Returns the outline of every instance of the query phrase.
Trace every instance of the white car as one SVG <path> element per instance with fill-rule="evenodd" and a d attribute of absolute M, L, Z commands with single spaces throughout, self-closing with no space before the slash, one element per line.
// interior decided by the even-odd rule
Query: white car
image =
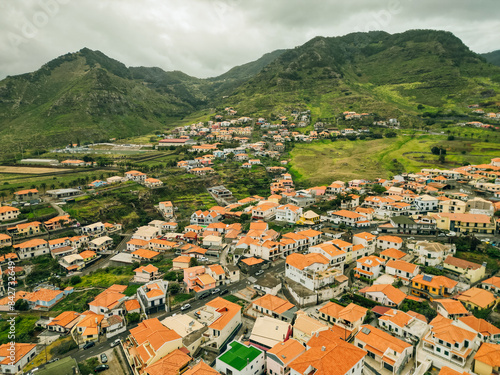
<path fill-rule="evenodd" d="M 187 309 L 191 308 L 191 306 L 188 302 L 188 304 L 186 304 L 181 307 L 181 311 L 187 310 Z"/>
<path fill-rule="evenodd" d="M 110 345 L 112 347 L 118 346 L 121 342 L 121 339 L 117 339 L 113 341 Z"/>
<path fill-rule="evenodd" d="M 371 234 L 373 235 L 377 235 L 380 233 L 377 231 L 371 231 Z"/>

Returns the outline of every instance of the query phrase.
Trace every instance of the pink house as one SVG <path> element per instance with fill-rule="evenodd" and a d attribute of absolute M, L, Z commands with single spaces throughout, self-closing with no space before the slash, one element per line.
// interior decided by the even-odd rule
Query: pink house
<path fill-rule="evenodd" d="M 186 285 L 186 288 L 188 291 L 193 290 L 196 292 L 200 292 L 202 291 L 211 289 L 216 287 L 216 281 L 213 277 L 206 273 L 205 267 L 201 266 L 197 266 L 184 269 L 184 281 Z"/>

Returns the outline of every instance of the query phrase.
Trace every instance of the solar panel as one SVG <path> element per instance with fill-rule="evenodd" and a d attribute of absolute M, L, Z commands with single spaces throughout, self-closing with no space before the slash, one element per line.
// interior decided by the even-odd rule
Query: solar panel
<path fill-rule="evenodd" d="M 424 281 L 431 282 L 432 280 L 432 276 L 428 275 L 424 275 L 423 278 Z"/>
<path fill-rule="evenodd" d="M 365 327 L 362 329 L 362 333 L 367 334 L 369 334 L 371 332 L 369 328 Z"/>

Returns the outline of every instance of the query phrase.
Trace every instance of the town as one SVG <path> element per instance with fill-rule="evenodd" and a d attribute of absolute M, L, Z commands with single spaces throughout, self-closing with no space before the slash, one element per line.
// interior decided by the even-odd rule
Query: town
<path fill-rule="evenodd" d="M 153 135 L 147 145 L 167 158 L 160 165 L 146 153 L 134 162 L 121 154 L 142 147 L 114 142 L 82 145 L 78 142 L 53 150 L 50 157 L 23 157 L 15 173 L 40 173 L 39 180 L 20 189 L 3 190 L 0 210 L 1 324 L 0 373 L 63 374 L 72 372 L 146 375 L 347 374 L 472 374 L 485 375 L 499 372 L 500 363 L 500 190 L 500 157 L 492 157 L 488 163 L 464 165 L 448 169 L 432 167 L 370 179 L 336 180 L 321 186 L 303 186 L 289 167 L 290 145 L 395 137 L 401 131 L 398 119 L 375 120 L 372 114 L 344 111 L 334 125 L 328 120 L 312 123 L 309 110 L 293 110 L 272 120 L 242 116 L 231 106 L 209 119 Z M 495 131 L 499 128 L 476 121 L 458 124 L 456 132 Z M 8 314 L 16 314 L 15 362 L 9 358 Z M 500 114 L 479 112 L 479 105 L 470 105 L 471 112 L 498 119 Z M 431 151 L 437 159 L 445 158 L 445 148 Z M 63 180 L 66 173 L 81 173 L 82 177 Z M 51 181 L 42 174 L 58 172 Z M 194 190 L 184 198 L 184 190 Z"/>

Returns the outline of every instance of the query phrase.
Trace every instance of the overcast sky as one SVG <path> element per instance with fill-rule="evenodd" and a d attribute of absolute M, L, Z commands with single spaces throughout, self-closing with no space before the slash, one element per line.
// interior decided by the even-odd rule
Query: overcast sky
<path fill-rule="evenodd" d="M 451 31 L 475 52 L 482 53 L 500 49 L 500 0 L 279 0 L 22 0 L 0 0 L 0 78 L 36 70 L 43 64 L 60 55 L 86 47 L 97 50 L 130 66 L 156 66 L 166 70 L 179 70 L 197 77 L 217 76 L 235 66 L 257 59 L 265 53 L 278 49 L 296 47 L 316 36 L 338 36 L 357 31 L 383 30 L 394 33 L 412 29 L 438 29 Z"/>

